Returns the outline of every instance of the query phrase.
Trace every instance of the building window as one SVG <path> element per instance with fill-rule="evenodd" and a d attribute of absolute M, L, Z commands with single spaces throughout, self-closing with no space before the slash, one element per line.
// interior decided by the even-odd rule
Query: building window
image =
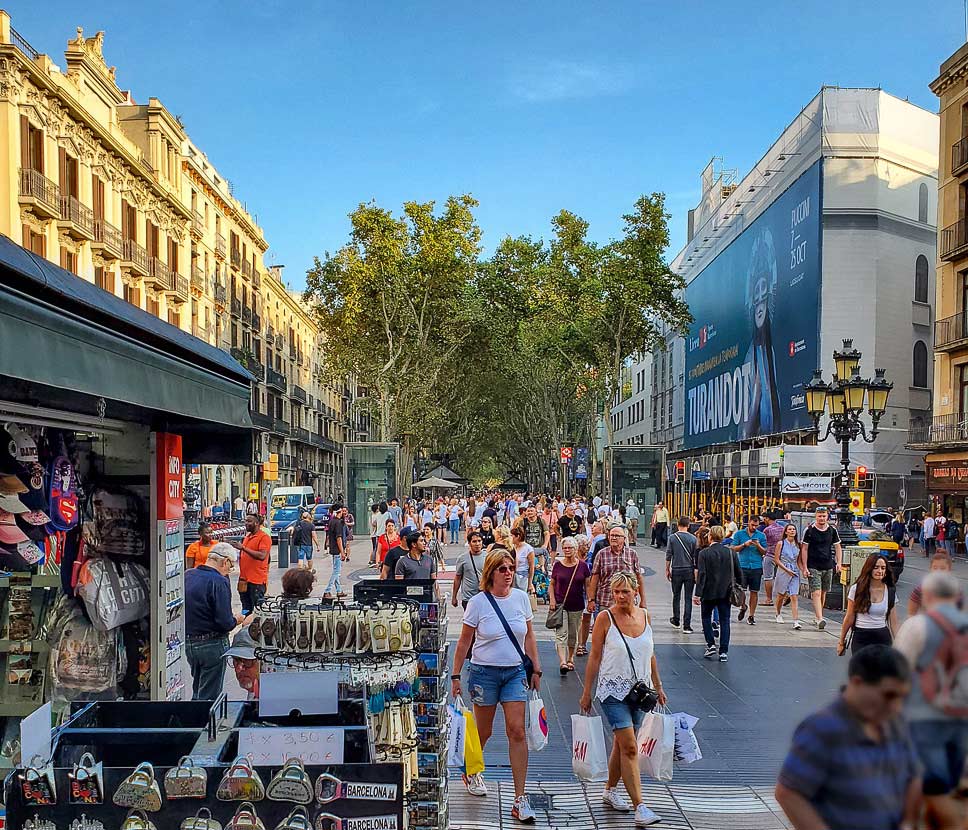
<path fill-rule="evenodd" d="M 23 225 L 22 229 L 23 247 L 36 254 L 42 257 L 46 257 L 46 239 L 44 234 L 36 232 L 26 225 Z"/>
<path fill-rule="evenodd" d="M 180 316 L 180 312 L 169 308 L 168 313 L 168 322 L 172 325 L 179 328 L 181 327 Z"/>
<path fill-rule="evenodd" d="M 960 404 L 959 414 L 963 415 L 968 414 L 968 364 L 964 364 L 959 367 L 959 406 Z"/>
<path fill-rule="evenodd" d="M 77 273 L 77 254 L 62 247 L 60 262 L 61 267 L 75 274 Z"/>
<path fill-rule="evenodd" d="M 131 304 L 137 307 L 140 307 L 140 293 L 137 287 L 126 284 L 124 286 L 124 299 Z"/>
<path fill-rule="evenodd" d="M 160 305 L 157 299 L 148 296 L 146 299 L 146 310 L 151 314 L 157 317 L 160 317 Z"/>
<path fill-rule="evenodd" d="M 918 221 L 926 224 L 928 221 L 928 188 L 925 183 L 921 183 L 919 187 L 918 206 Z"/>
<path fill-rule="evenodd" d="M 916 260 L 915 273 L 915 287 L 914 298 L 916 302 L 928 303 L 928 259 L 923 255 L 919 255 Z"/>
<path fill-rule="evenodd" d="M 95 282 L 98 287 L 113 294 L 115 291 L 115 275 L 112 271 L 103 267 L 95 267 Z"/>
<path fill-rule="evenodd" d="M 913 350 L 913 387 L 926 388 L 928 371 L 927 368 L 928 363 L 927 358 L 927 348 L 924 342 L 920 341 L 916 341 Z"/>

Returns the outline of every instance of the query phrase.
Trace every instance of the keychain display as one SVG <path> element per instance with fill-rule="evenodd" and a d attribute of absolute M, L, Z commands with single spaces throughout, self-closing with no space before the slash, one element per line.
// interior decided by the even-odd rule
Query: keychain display
<path fill-rule="evenodd" d="M 105 830 L 105 826 L 100 820 L 88 817 L 86 814 L 82 813 L 81 816 L 73 819 L 68 827 L 68 830 Z M 25 830 L 27 829 L 25 824 Z"/>
<path fill-rule="evenodd" d="M 102 804 L 104 799 L 102 763 L 96 763 L 92 753 L 84 753 L 68 775 L 69 788 L 68 801 L 72 804 Z"/>
<path fill-rule="evenodd" d="M 156 812 L 161 809 L 162 801 L 160 789 L 155 778 L 153 766 L 149 763 L 141 763 L 118 787 L 114 794 L 113 801 L 115 805 L 152 812 Z"/>
<path fill-rule="evenodd" d="M 318 778 L 316 784 L 316 801 L 321 804 L 327 804 L 331 802 L 346 799 L 395 801 L 397 797 L 397 787 L 393 784 L 385 784 L 362 782 L 345 782 L 333 775 L 324 772 Z"/>
<path fill-rule="evenodd" d="M 254 802 L 263 800 L 265 796 L 265 788 L 259 774 L 254 769 L 250 758 L 246 756 L 239 756 L 225 773 L 219 785 L 217 792 L 217 798 L 222 801 L 233 801 Z"/>
<path fill-rule="evenodd" d="M 194 816 L 187 817 L 180 823 L 180 830 L 223 830 L 221 823 L 213 818 L 208 808 L 201 807 Z"/>
<path fill-rule="evenodd" d="M 303 762 L 296 758 L 290 758 L 285 763 L 283 767 L 274 775 L 266 789 L 266 796 L 269 800 L 289 802 L 297 804 L 311 804 L 314 797 L 314 790 L 311 778 L 306 772 Z"/>
<path fill-rule="evenodd" d="M 265 825 L 257 814 L 254 806 L 251 802 L 245 801 L 240 805 L 232 818 L 225 826 L 225 830 L 265 830 Z"/>
<path fill-rule="evenodd" d="M 166 797 L 170 800 L 183 799 L 201 799 L 206 797 L 208 779 L 206 770 L 201 766 L 196 766 L 192 758 L 186 756 L 181 758 L 178 765 L 172 768 L 165 774 L 164 783 Z"/>
<path fill-rule="evenodd" d="M 132 810 L 125 819 L 121 825 L 121 830 L 157 830 L 155 825 L 143 810 Z"/>
<path fill-rule="evenodd" d="M 343 818 L 330 813 L 322 812 L 317 815 L 314 824 L 314 830 L 369 830 L 374 827 L 380 830 L 398 830 L 399 825 L 396 816 L 392 815 Z"/>
<path fill-rule="evenodd" d="M 54 781 L 53 768 L 49 765 L 41 768 L 28 767 L 18 776 L 24 801 L 35 806 L 46 806 L 56 804 L 56 791 Z"/>

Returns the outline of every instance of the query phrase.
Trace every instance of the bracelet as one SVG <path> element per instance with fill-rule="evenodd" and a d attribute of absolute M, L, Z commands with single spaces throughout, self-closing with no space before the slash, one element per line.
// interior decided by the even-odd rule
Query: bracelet
<path fill-rule="evenodd" d="M 452 674 L 451 676 L 451 680 L 460 680 L 461 676 L 460 674 Z"/>
<path fill-rule="evenodd" d="M 543 672 L 539 670 L 536 670 L 531 673 L 534 675 L 536 675 L 540 677 L 543 676 Z"/>

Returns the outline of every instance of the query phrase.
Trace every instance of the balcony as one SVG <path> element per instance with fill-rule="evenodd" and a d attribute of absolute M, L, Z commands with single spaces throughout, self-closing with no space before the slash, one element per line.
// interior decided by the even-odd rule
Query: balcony
<path fill-rule="evenodd" d="M 279 434 L 288 436 L 290 433 L 290 425 L 285 420 L 278 418 L 273 418 L 273 424 L 272 431 Z M 285 456 L 280 457 L 285 459 Z"/>
<path fill-rule="evenodd" d="M 307 404 L 308 398 L 306 390 L 300 386 L 294 384 L 291 389 L 291 398 L 303 404 Z"/>
<path fill-rule="evenodd" d="M 235 297 L 232 297 L 231 302 L 231 315 L 237 318 L 240 318 L 242 309 L 241 300 Z"/>
<path fill-rule="evenodd" d="M 83 241 L 90 241 L 94 239 L 94 215 L 92 210 L 81 203 L 75 196 L 61 196 L 61 216 L 57 224 L 60 229 L 66 231 L 71 237 Z"/>
<path fill-rule="evenodd" d="M 226 303 L 226 290 L 225 286 L 217 284 L 214 289 L 214 299 L 216 304 L 224 307 Z"/>
<path fill-rule="evenodd" d="M 908 446 L 917 449 L 932 449 L 947 446 L 962 447 L 968 444 L 968 413 L 954 413 L 946 415 L 936 416 L 926 423 L 912 420 L 909 430 Z"/>
<path fill-rule="evenodd" d="M 61 195 L 60 188 L 51 180 L 47 178 L 39 171 L 32 169 L 21 169 L 20 202 L 32 207 L 38 215 L 51 219 L 59 219 L 61 215 Z"/>
<path fill-rule="evenodd" d="M 232 267 L 236 269 L 236 270 L 240 269 L 242 260 L 241 259 L 241 253 L 239 249 L 233 249 L 231 250 L 231 254 L 230 258 Z"/>
<path fill-rule="evenodd" d="M 952 260 L 958 258 L 968 252 L 968 219 L 963 218 L 957 222 L 943 229 L 939 239 L 939 255 L 942 260 Z"/>
<path fill-rule="evenodd" d="M 147 250 L 133 240 L 129 239 L 123 241 L 123 248 L 121 264 L 122 269 L 126 269 L 143 277 L 148 276 L 150 271 L 149 258 Z"/>
<path fill-rule="evenodd" d="M 261 287 L 261 274 L 257 269 L 253 269 L 252 278 L 252 283 L 253 289 L 258 291 Z"/>
<path fill-rule="evenodd" d="M 253 329 L 257 332 L 261 332 L 261 325 L 262 323 L 261 316 L 253 309 L 251 317 L 251 325 Z"/>
<path fill-rule="evenodd" d="M 266 332 L 266 338 L 270 343 L 274 342 L 274 329 L 271 323 L 267 323 Z"/>
<path fill-rule="evenodd" d="M 189 279 L 175 271 L 171 272 L 171 283 L 168 292 L 172 300 L 176 302 L 187 302 L 190 296 L 190 286 Z"/>
<path fill-rule="evenodd" d="M 206 282 L 204 273 L 202 269 L 193 265 L 191 268 L 191 289 L 200 295 L 204 295 Z"/>
<path fill-rule="evenodd" d="M 241 320 L 244 325 L 251 325 L 252 321 L 252 312 L 250 306 L 242 306 L 241 311 Z"/>
<path fill-rule="evenodd" d="M 281 334 L 277 334 L 275 338 L 275 348 L 280 351 L 282 350 L 285 342 L 283 337 Z"/>
<path fill-rule="evenodd" d="M 964 311 L 958 314 L 936 321 L 935 326 L 935 342 L 934 347 L 936 351 L 949 351 L 968 344 L 968 318 L 968 311 Z"/>
<path fill-rule="evenodd" d="M 291 434 L 293 438 L 306 444 L 311 444 L 310 432 L 307 429 L 300 427 L 292 427 Z"/>
<path fill-rule="evenodd" d="M 225 237 L 220 234 L 216 234 L 215 251 L 216 256 L 222 259 L 226 258 L 227 248 L 227 243 Z"/>
<path fill-rule="evenodd" d="M 91 246 L 93 250 L 99 250 L 102 258 L 118 260 L 123 257 L 124 245 L 121 231 L 110 223 L 103 219 L 94 219 L 94 236 Z"/>
<path fill-rule="evenodd" d="M 192 209 L 192 217 L 191 234 L 197 238 L 201 239 L 204 233 L 204 217 L 200 212 L 195 209 Z"/>
<path fill-rule="evenodd" d="M 284 394 L 288 391 L 288 382 L 286 376 L 270 367 L 266 367 L 266 382 L 268 386 Z"/>
<path fill-rule="evenodd" d="M 964 137 L 954 144 L 952 146 L 951 171 L 952 175 L 956 175 L 968 168 L 968 137 Z"/>
<path fill-rule="evenodd" d="M 241 262 L 241 270 L 243 277 L 251 279 L 254 270 L 250 260 L 245 260 Z"/>
<path fill-rule="evenodd" d="M 148 281 L 152 282 L 161 290 L 166 291 L 173 290 L 173 283 L 171 271 L 168 266 L 157 257 L 151 257 L 149 260 L 149 268 Z"/>
<path fill-rule="evenodd" d="M 248 363 L 247 368 L 254 376 L 259 383 L 264 383 L 266 367 L 261 362 L 254 358 L 252 358 Z"/>
<path fill-rule="evenodd" d="M 40 58 L 40 53 L 30 45 L 28 41 L 21 36 L 13 27 L 10 27 L 11 43 L 29 59 L 34 62 Z"/>
<path fill-rule="evenodd" d="M 254 426 L 260 429 L 268 431 L 272 431 L 274 426 L 272 417 L 256 411 L 250 410 L 250 418 L 252 421 Z"/>

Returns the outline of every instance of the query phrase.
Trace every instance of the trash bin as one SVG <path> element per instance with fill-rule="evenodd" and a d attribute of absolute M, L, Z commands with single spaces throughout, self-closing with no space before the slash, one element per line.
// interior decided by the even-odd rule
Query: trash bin
<path fill-rule="evenodd" d="M 280 532 L 277 545 L 278 549 L 278 567 L 288 569 L 290 565 L 290 538 L 288 534 L 284 532 Z"/>

